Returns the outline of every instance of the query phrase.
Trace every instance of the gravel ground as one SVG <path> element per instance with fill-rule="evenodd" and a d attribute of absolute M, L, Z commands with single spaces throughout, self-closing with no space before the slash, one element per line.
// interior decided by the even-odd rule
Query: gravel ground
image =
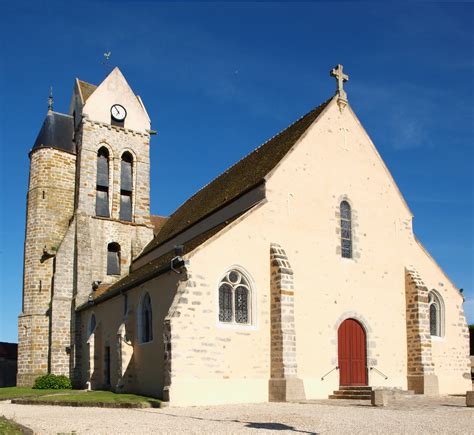
<path fill-rule="evenodd" d="M 147 409 L 109 409 L 48 406 L 16 405 L 6 402 L 0 402 L 0 414 L 5 416 L 33 429 L 34 433 L 43 434 L 73 433 L 82 434 L 203 433 L 208 434 L 218 434 L 249 433 L 262 434 L 277 430 L 279 434 L 302 433 L 354 434 L 358 433 L 383 434 L 393 433 L 428 434 L 474 434 L 474 409 L 465 407 L 465 397 L 444 397 L 432 399 L 417 396 L 390 403 L 386 408 L 375 408 L 362 401 L 327 400 L 302 403 L 272 403 L 179 408 Z"/>

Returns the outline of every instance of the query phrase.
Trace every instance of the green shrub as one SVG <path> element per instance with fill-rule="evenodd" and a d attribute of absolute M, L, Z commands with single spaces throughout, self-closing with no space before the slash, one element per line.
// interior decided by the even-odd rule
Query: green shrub
<path fill-rule="evenodd" d="M 70 379 L 63 375 L 46 374 L 37 378 L 36 379 L 34 384 L 33 389 L 72 389 L 72 385 Z"/>

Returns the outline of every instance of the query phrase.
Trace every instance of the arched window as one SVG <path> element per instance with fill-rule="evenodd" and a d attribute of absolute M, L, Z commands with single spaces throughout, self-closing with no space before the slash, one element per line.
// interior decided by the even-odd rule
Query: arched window
<path fill-rule="evenodd" d="M 149 342 L 153 340 L 152 310 L 151 299 L 148 293 L 145 293 L 140 304 L 138 328 L 139 332 L 139 339 L 141 343 Z"/>
<path fill-rule="evenodd" d="M 120 262 L 121 258 L 120 251 L 120 244 L 113 242 L 108 244 L 107 253 L 107 275 L 120 275 Z"/>
<path fill-rule="evenodd" d="M 428 296 L 429 302 L 429 309 L 430 331 L 430 335 L 441 337 L 443 334 L 444 310 L 443 303 L 441 297 L 434 291 L 430 291 Z"/>
<path fill-rule="evenodd" d="M 224 276 L 219 285 L 219 321 L 226 323 L 251 324 L 251 287 L 248 279 L 240 270 L 232 269 Z"/>
<path fill-rule="evenodd" d="M 88 327 L 88 336 L 92 335 L 94 333 L 96 326 L 96 318 L 94 313 L 93 313 L 90 318 L 89 324 Z"/>
<path fill-rule="evenodd" d="M 120 189 L 121 194 L 120 199 L 120 220 L 128 221 L 132 221 L 132 190 L 133 184 L 132 180 L 133 170 L 133 157 L 129 152 L 125 152 L 122 156 L 121 161 L 121 185 Z"/>
<path fill-rule="evenodd" d="M 98 152 L 97 157 L 97 166 L 96 189 L 96 215 L 104 217 L 110 217 L 109 206 L 109 153 L 106 147 L 101 147 Z"/>
<path fill-rule="evenodd" d="M 341 254 L 343 258 L 352 258 L 352 219 L 351 208 L 350 204 L 346 201 L 342 201 L 340 204 L 340 210 L 341 232 Z"/>

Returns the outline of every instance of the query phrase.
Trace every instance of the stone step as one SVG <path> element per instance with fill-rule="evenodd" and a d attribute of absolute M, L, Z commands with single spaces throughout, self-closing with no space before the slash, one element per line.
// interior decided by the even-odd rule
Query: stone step
<path fill-rule="evenodd" d="M 371 391 L 367 390 L 336 390 L 338 391 L 333 391 L 333 395 L 348 395 L 355 396 L 366 395 L 370 395 L 371 393 Z"/>
<path fill-rule="evenodd" d="M 341 391 L 350 390 L 355 390 L 368 391 L 372 391 L 372 387 L 368 386 L 340 386 L 339 390 Z"/>
<path fill-rule="evenodd" d="M 329 399 L 340 399 L 359 400 L 369 400 L 371 399 L 371 395 L 369 394 L 360 395 L 346 394 L 342 394 L 338 395 L 331 395 L 330 394 Z"/>

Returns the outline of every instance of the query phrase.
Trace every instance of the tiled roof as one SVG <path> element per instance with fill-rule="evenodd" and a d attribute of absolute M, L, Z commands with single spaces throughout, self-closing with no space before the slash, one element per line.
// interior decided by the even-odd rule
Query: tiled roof
<path fill-rule="evenodd" d="M 220 208 L 262 182 L 266 175 L 276 166 L 324 109 L 332 99 L 329 99 L 246 156 L 196 193 L 171 215 L 157 235 L 145 248 L 142 255 L 152 250 Z"/>
<path fill-rule="evenodd" d="M 83 102 L 86 103 L 87 100 L 90 96 L 97 88 L 97 86 L 83 81 L 78 79 L 78 82 L 81 92 L 83 98 Z"/>
<path fill-rule="evenodd" d="M 166 222 L 169 218 L 169 217 L 155 215 L 151 215 L 150 218 L 152 224 L 154 228 L 153 231 L 155 237 L 163 227 Z"/>

